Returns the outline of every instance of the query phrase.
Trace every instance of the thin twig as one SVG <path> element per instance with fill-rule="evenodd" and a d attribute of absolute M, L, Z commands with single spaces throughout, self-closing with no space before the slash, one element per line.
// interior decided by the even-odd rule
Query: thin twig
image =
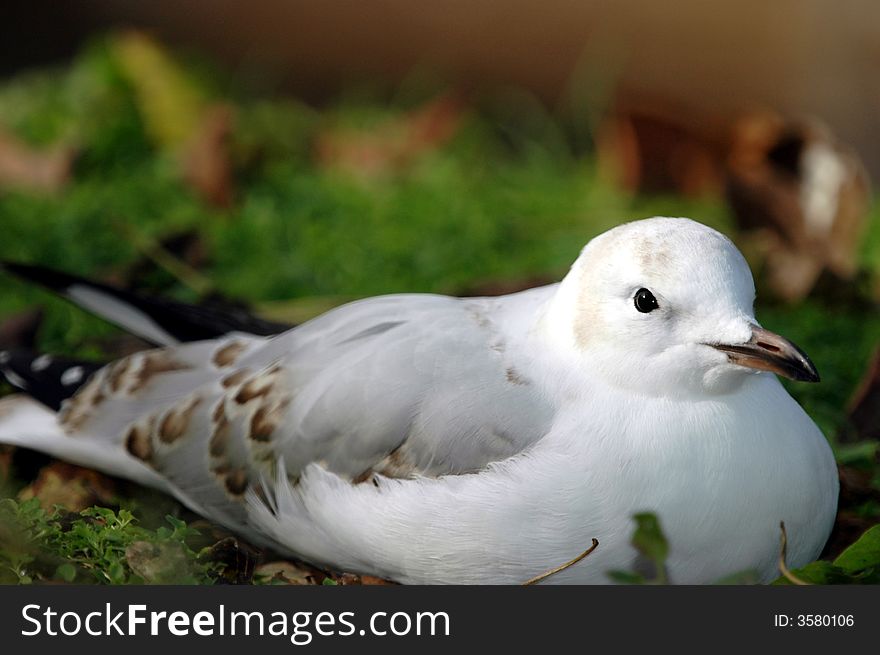
<path fill-rule="evenodd" d="M 589 555 L 598 547 L 599 543 L 597 539 L 593 537 L 591 547 L 573 559 L 561 565 L 536 576 L 521 584 L 527 586 L 536 584 L 578 563 Z"/>
<path fill-rule="evenodd" d="M 795 576 L 788 568 L 786 563 L 787 543 L 787 535 L 784 521 L 780 521 L 781 539 L 781 544 L 779 562 L 779 569 L 782 575 L 793 584 L 801 586 L 808 586 L 811 584 Z"/>

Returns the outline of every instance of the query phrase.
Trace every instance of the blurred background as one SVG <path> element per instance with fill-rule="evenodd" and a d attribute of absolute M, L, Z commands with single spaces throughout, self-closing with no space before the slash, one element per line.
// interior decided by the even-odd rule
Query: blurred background
<path fill-rule="evenodd" d="M 432 2 L 329 0 L 205 0 L 122 3 L 112 0 L 6 0 L 0 30 L 0 258 L 43 264 L 145 292 L 250 309 L 273 320 L 298 323 L 339 303 L 370 294 L 416 291 L 469 295 L 503 293 L 558 280 L 590 237 L 621 222 L 656 215 L 690 216 L 730 234 L 750 260 L 758 287 L 758 315 L 764 325 L 794 339 L 811 355 L 823 378 L 821 385 L 787 385 L 829 437 L 842 468 L 841 514 L 828 553 L 836 553 L 880 518 L 880 221 L 870 179 L 880 175 L 880 5 L 871 1 L 788 0 L 727 3 L 588 0 Z M 0 280 L 0 347 L 23 346 L 106 359 L 142 346 L 105 324 L 10 278 Z M 76 503 L 46 482 L 48 463 L 3 451 L 0 468 L 9 495 L 84 507 L 108 500 L 89 485 Z"/>

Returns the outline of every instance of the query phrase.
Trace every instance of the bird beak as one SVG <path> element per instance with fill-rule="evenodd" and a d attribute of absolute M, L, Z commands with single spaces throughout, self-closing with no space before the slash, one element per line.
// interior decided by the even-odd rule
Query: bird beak
<path fill-rule="evenodd" d="M 727 354 L 729 361 L 734 364 L 758 370 L 769 371 L 793 380 L 811 382 L 818 382 L 820 378 L 815 367 L 807 355 L 794 343 L 774 333 L 752 324 L 752 336 L 745 344 L 707 344 Z"/>

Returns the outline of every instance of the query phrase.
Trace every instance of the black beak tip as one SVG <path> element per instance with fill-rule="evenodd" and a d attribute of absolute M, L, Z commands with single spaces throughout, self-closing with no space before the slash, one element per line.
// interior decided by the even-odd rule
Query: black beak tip
<path fill-rule="evenodd" d="M 788 359 L 791 364 L 792 379 L 803 382 L 816 383 L 820 382 L 820 376 L 815 366 L 809 357 L 803 350 L 793 343 L 789 342 L 792 352 Z"/>
<path fill-rule="evenodd" d="M 821 381 L 820 376 L 814 365 L 807 357 L 802 364 L 802 366 L 797 369 L 799 375 L 795 379 L 799 381 L 813 383 L 817 383 Z"/>

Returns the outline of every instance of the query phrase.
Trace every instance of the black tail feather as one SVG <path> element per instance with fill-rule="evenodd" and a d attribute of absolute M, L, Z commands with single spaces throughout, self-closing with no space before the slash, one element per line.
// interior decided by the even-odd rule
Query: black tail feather
<path fill-rule="evenodd" d="M 292 326 L 257 318 L 241 308 L 224 304 L 196 305 L 136 293 L 89 280 L 41 266 L 0 261 L 0 267 L 20 278 L 38 284 L 109 321 L 157 345 L 167 345 L 174 342 L 186 342 L 216 338 L 235 331 L 267 336 L 285 331 Z"/>
<path fill-rule="evenodd" d="M 0 351 L 0 373 L 10 384 L 26 393 L 48 407 L 57 411 L 64 400 L 72 396 L 88 379 L 94 372 L 103 367 L 103 363 L 92 362 L 70 358 L 38 354 L 25 348 Z"/>

